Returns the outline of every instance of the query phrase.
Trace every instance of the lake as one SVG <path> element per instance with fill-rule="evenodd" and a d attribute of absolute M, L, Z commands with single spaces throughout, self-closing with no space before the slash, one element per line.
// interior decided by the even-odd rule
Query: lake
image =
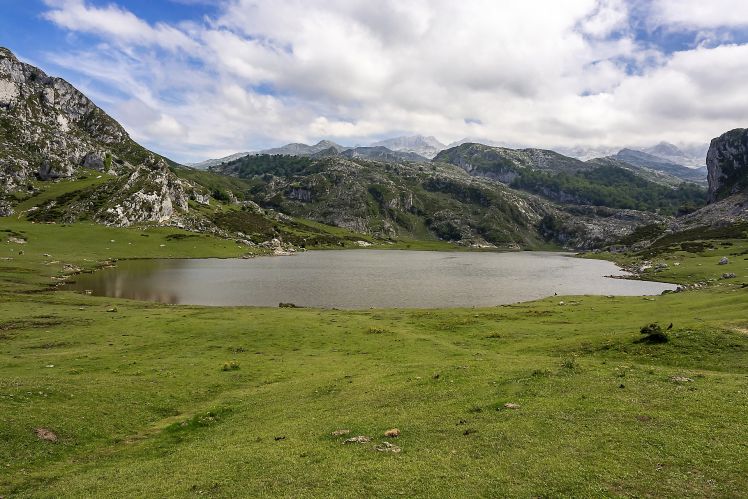
<path fill-rule="evenodd" d="M 79 275 L 62 289 L 82 291 L 89 290 L 95 295 L 177 304 L 224 306 L 278 306 L 279 302 L 293 303 L 299 306 L 356 309 L 375 307 L 420 308 L 488 306 L 531 300 L 553 295 L 653 295 L 676 287 L 671 284 L 604 277 L 627 275 L 611 262 L 570 257 L 568 253 L 544 252 L 448 252 L 373 250 L 309 251 L 288 257 L 259 257 L 251 259 L 158 259 L 118 261 L 116 267 Z"/>

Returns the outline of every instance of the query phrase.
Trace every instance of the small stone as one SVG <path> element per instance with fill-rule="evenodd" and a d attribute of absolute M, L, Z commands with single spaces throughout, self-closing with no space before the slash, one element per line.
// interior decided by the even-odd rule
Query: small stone
<path fill-rule="evenodd" d="M 674 376 L 670 378 L 670 381 L 678 383 L 693 382 L 693 379 L 683 376 Z"/>
<path fill-rule="evenodd" d="M 731 279 L 736 277 L 736 274 L 732 272 L 728 272 L 730 273 L 723 273 L 721 277 L 723 278 L 721 279 Z"/>
<path fill-rule="evenodd" d="M 350 444 L 354 443 L 363 444 L 371 442 L 371 438 L 367 436 L 361 435 L 354 437 L 345 440 L 343 444 Z"/>
<path fill-rule="evenodd" d="M 504 406 L 504 408 L 511 409 L 519 409 L 520 407 L 520 405 L 515 403 L 505 403 Z"/>
<path fill-rule="evenodd" d="M 390 438 L 394 438 L 399 437 L 401 433 L 399 429 L 397 428 L 394 428 L 387 430 L 384 434 L 385 437 Z"/>
<path fill-rule="evenodd" d="M 400 447 L 395 445 L 388 442 L 382 442 L 381 444 L 374 447 L 376 451 L 383 452 L 399 453 L 401 452 L 401 448 Z"/>
<path fill-rule="evenodd" d="M 350 432 L 350 430 L 346 429 L 340 429 L 332 432 L 331 435 L 337 437 L 349 434 Z"/>
<path fill-rule="evenodd" d="M 44 428 L 35 428 L 35 432 L 38 438 L 41 440 L 52 442 L 57 442 L 58 438 L 57 434 L 48 429 Z"/>
<path fill-rule="evenodd" d="M 726 257 L 722 257 L 719 262 L 718 265 L 725 265 L 729 263 L 729 259 Z"/>

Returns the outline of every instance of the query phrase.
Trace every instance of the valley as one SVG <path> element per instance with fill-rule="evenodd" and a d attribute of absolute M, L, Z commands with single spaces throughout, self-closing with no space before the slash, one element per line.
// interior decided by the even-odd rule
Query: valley
<path fill-rule="evenodd" d="M 744 424 L 748 393 L 748 129 L 734 129 L 712 140 L 702 172 L 692 154 L 669 144 L 581 159 L 543 148 L 507 148 L 468 140 L 446 145 L 433 137 L 404 136 L 349 148 L 327 139 L 312 145 L 298 143 L 184 166 L 137 144 L 124 128 L 76 88 L 0 49 L 0 430 L 0 497 L 370 496 L 447 497 L 496 496 L 548 497 L 667 496 L 741 497 L 748 486 Z M 228 282 L 250 283 L 265 278 L 263 301 L 241 299 Z M 108 276 L 104 291 L 66 288 L 65 283 Z M 198 264 L 207 275 L 185 278 L 177 269 Z M 147 287 L 145 295 L 126 294 L 127 279 Z M 608 279 L 619 267 L 632 273 L 630 281 Z M 179 298 L 189 290 L 200 291 L 202 302 Z"/>

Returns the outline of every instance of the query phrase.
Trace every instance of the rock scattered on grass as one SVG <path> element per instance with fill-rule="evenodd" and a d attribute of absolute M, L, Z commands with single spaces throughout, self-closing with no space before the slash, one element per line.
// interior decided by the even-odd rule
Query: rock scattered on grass
<path fill-rule="evenodd" d="M 58 438 L 57 434 L 48 429 L 44 428 L 36 428 L 35 431 L 37 437 L 41 440 L 52 442 L 57 442 Z"/>
<path fill-rule="evenodd" d="M 274 439 L 276 441 L 281 441 L 286 439 L 286 436 L 275 436 Z"/>
<path fill-rule="evenodd" d="M 332 432 L 331 435 L 337 437 L 349 434 L 350 432 L 350 430 L 346 429 L 340 429 Z"/>
<path fill-rule="evenodd" d="M 726 265 L 729 263 L 729 259 L 725 256 L 726 257 L 722 257 L 718 263 L 718 265 Z"/>
<path fill-rule="evenodd" d="M 350 444 L 354 443 L 363 444 L 371 442 L 371 438 L 367 436 L 361 435 L 354 437 L 345 440 L 343 444 Z"/>
<path fill-rule="evenodd" d="M 678 383 L 693 382 L 693 379 L 683 376 L 671 376 L 670 381 Z"/>
<path fill-rule="evenodd" d="M 505 403 L 503 407 L 509 409 L 519 409 L 520 407 L 520 405 L 515 403 Z"/>
<path fill-rule="evenodd" d="M 732 272 L 728 272 L 730 273 L 723 273 L 721 277 L 723 278 L 721 279 L 731 279 L 736 277 L 736 274 Z"/>
<path fill-rule="evenodd" d="M 399 437 L 401 433 L 399 429 L 397 428 L 393 428 L 386 431 L 385 430 L 384 436 L 388 438 L 394 438 Z"/>
<path fill-rule="evenodd" d="M 375 445 L 374 449 L 380 452 L 385 452 L 398 453 L 402 452 L 400 447 L 395 445 L 388 442 L 383 442 L 379 445 Z"/>

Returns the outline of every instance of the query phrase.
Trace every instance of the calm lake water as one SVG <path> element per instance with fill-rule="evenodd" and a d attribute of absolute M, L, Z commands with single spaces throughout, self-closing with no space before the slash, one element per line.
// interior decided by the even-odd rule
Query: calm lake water
<path fill-rule="evenodd" d="M 388 307 L 411 308 L 489 306 L 541 298 L 557 293 L 561 295 L 649 295 L 676 288 L 672 284 L 607 278 L 606 275 L 626 275 L 611 262 L 574 258 L 562 253 L 540 252 L 485 253 L 369 250 L 341 250 L 337 251 L 312 251 L 289 257 L 260 257 L 252 259 L 171 259 L 119 261 L 117 267 L 80 275 L 63 289 L 90 290 L 96 295 L 152 301 L 174 304 L 276 306 L 281 302 L 289 302 L 301 306 L 351 308 Z"/>

